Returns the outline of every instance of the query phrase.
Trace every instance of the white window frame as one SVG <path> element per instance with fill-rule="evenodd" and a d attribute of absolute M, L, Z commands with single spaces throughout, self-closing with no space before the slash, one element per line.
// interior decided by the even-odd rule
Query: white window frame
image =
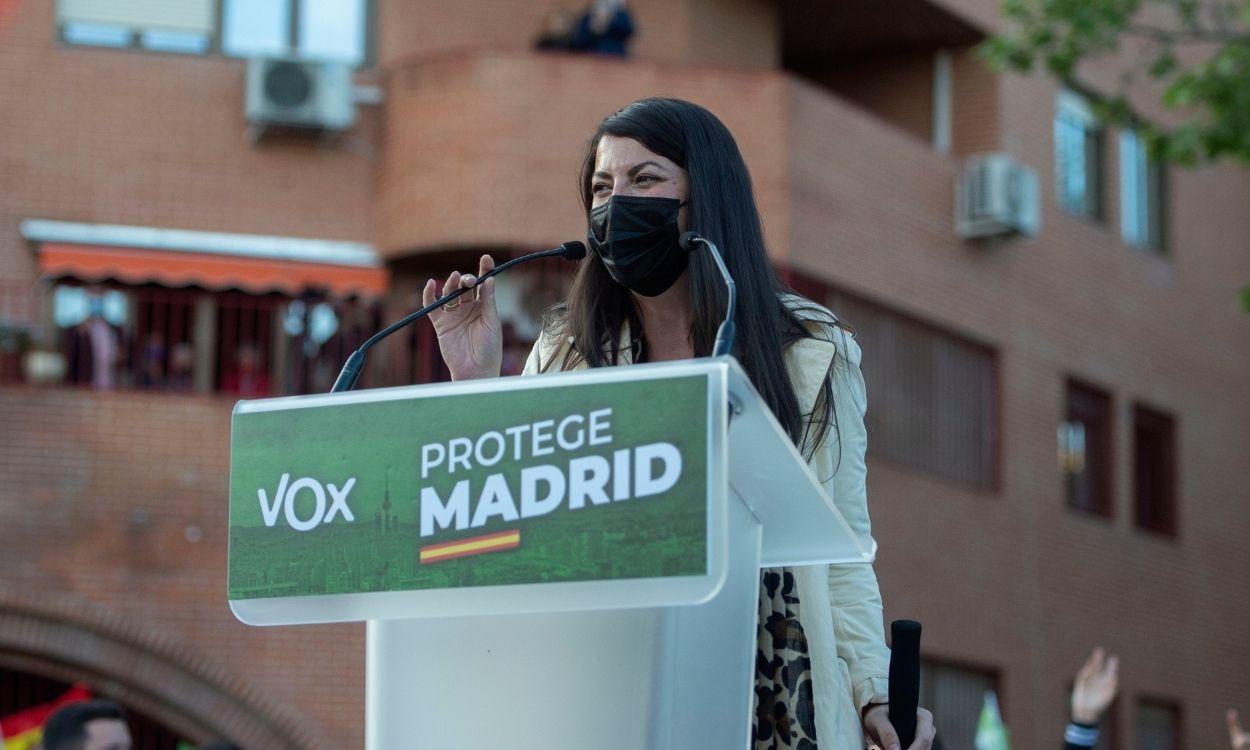
<path fill-rule="evenodd" d="M 1120 161 L 1120 199 L 1121 233 L 1125 242 L 1136 247 L 1163 252 L 1166 248 L 1165 238 L 1166 216 L 1165 173 L 1162 165 L 1148 154 L 1145 142 L 1134 129 L 1121 130 L 1119 141 Z"/>
<path fill-rule="evenodd" d="M 1103 154 L 1104 127 L 1094 114 L 1086 99 L 1076 92 L 1065 89 L 1057 94 L 1053 133 L 1055 152 L 1055 180 L 1056 200 L 1062 209 L 1071 214 L 1097 219 L 1103 219 L 1103 177 L 1105 173 Z"/>
<path fill-rule="evenodd" d="M 158 22 L 147 25 L 131 19 L 115 23 L 93 17 L 73 18 L 75 0 L 57 0 L 57 36 L 66 45 L 136 49 L 177 54 L 220 55 L 232 57 L 250 57 L 244 53 L 234 54 L 225 51 L 223 43 L 225 9 L 228 0 L 208 0 L 212 8 L 211 18 L 207 24 L 172 26 Z M 286 7 L 286 37 L 283 41 L 283 51 L 272 54 L 312 60 L 327 60 L 365 67 L 374 64 L 376 0 L 358 0 L 361 19 L 360 60 L 352 61 L 300 52 L 301 9 L 305 0 L 282 0 Z"/>

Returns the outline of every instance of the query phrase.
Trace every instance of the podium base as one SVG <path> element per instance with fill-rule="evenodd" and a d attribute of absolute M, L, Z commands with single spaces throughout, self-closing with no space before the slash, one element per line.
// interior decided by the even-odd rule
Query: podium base
<path fill-rule="evenodd" d="M 729 502 L 729 562 L 725 584 L 709 602 L 690 606 L 411 620 L 370 620 L 367 627 L 366 744 L 367 750 L 586 750 L 686 750 L 690 748 L 748 748 L 750 731 L 762 527 L 740 501 Z"/>

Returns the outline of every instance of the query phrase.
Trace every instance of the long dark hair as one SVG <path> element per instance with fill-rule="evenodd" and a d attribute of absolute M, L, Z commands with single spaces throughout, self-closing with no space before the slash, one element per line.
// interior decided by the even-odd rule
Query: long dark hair
<path fill-rule="evenodd" d="M 786 346 L 804 337 L 818 337 L 832 341 L 836 321 L 823 309 L 796 296 L 778 279 L 768 259 L 749 173 L 731 133 L 710 111 L 689 102 L 662 97 L 637 101 L 607 117 L 589 141 L 580 174 L 580 191 L 587 212 L 592 204 L 591 182 L 599 142 L 604 135 L 629 138 L 687 170 L 690 227 L 717 244 L 737 285 L 736 339 L 733 353 L 794 443 L 813 453 L 835 421 L 830 373 L 826 375 L 812 413 L 802 415 L 783 357 Z M 641 315 L 629 291 L 611 278 L 600 259 L 593 253 L 579 264 L 566 303 L 557 307 L 551 323 L 561 336 L 573 338 L 560 367 L 564 370 L 580 360 L 592 367 L 617 364 L 621 353 L 617 340 L 625 322 L 636 340 L 628 345 L 639 351 L 643 329 Z M 709 356 L 728 299 L 721 279 L 708 253 L 696 251 L 690 257 L 688 276 L 693 309 L 690 337 L 696 357 Z"/>

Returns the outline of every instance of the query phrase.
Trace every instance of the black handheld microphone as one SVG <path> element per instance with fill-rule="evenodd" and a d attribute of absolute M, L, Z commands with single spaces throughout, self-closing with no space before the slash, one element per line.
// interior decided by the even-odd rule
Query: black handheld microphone
<path fill-rule="evenodd" d="M 888 718 L 898 735 L 901 747 L 905 749 L 911 745 L 915 738 L 919 697 L 920 665 L 919 648 L 922 627 L 920 623 L 912 620 L 894 620 L 891 625 L 891 656 L 889 668 L 889 699 Z"/>
<path fill-rule="evenodd" d="M 378 342 L 400 329 L 418 320 L 439 307 L 448 303 L 473 290 L 487 279 L 497 275 L 514 266 L 537 258 L 559 256 L 569 260 L 578 260 L 586 256 L 587 251 L 584 243 L 577 241 L 565 242 L 559 247 L 522 256 L 506 262 L 479 277 L 474 287 L 462 287 L 438 299 L 429 305 L 405 317 L 375 334 L 364 342 L 357 350 L 350 355 L 331 389 L 331 393 L 348 391 L 353 388 L 364 365 L 366 352 Z"/>
<path fill-rule="evenodd" d="M 727 288 L 728 300 L 726 314 L 718 329 L 713 349 L 712 356 L 728 355 L 732 349 L 736 330 L 734 321 L 736 306 L 736 285 L 726 266 L 716 245 L 692 230 L 681 234 L 679 242 L 681 247 L 687 251 L 693 251 L 697 245 L 701 244 L 709 250 Z"/>

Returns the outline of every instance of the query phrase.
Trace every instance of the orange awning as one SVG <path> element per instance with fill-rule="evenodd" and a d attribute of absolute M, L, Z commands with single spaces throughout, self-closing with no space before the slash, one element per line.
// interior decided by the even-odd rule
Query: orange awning
<path fill-rule="evenodd" d="M 296 296 L 308 290 L 322 290 L 333 296 L 381 296 L 388 289 L 389 277 L 386 268 L 193 252 L 45 242 L 39 246 L 39 266 L 44 277 L 70 277 L 84 281 L 116 281 L 132 284 L 155 283 L 170 287 L 197 286 L 213 290 L 235 289 L 257 294 L 275 292 Z"/>

